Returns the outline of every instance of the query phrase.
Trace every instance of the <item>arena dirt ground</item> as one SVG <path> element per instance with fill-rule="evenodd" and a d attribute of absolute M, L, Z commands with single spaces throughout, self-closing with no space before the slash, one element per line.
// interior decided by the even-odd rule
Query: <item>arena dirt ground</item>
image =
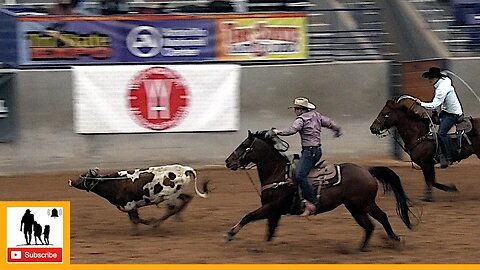
<path fill-rule="evenodd" d="M 460 192 L 453 194 L 435 190 L 436 203 L 424 203 L 419 200 L 423 194 L 424 183 L 421 171 L 412 168 L 410 163 L 404 162 L 370 160 L 366 162 L 356 162 L 364 166 L 387 165 L 399 174 L 406 191 L 416 205 L 412 210 L 420 219 L 413 232 L 407 229 L 396 214 L 393 194 L 384 194 L 380 189 L 377 202 L 387 213 L 394 229 L 404 240 L 404 246 L 394 246 L 386 240 L 384 231 L 378 222 L 371 243 L 371 251 L 366 253 L 357 251 L 364 233 L 342 205 L 333 211 L 308 219 L 286 215 L 282 218 L 277 235 L 273 242 L 265 242 L 266 220 L 247 225 L 232 242 L 225 242 L 223 235 L 228 229 L 239 221 L 242 216 L 260 205 L 259 198 L 245 171 L 230 171 L 226 169 L 197 168 L 201 180 L 210 179 L 211 194 L 207 200 L 196 196 L 180 219 L 170 219 L 156 229 L 143 225 L 135 229 L 126 215 L 95 194 L 68 187 L 68 179 L 77 177 L 80 172 L 59 173 L 1 177 L 0 200 L 67 200 L 71 202 L 71 264 L 96 263 L 133 263 L 137 264 L 210 263 L 318 263 L 335 264 L 360 263 L 480 263 L 480 160 L 473 158 L 444 170 L 437 169 L 437 177 L 441 183 L 455 183 Z M 159 216 L 164 210 L 163 205 L 159 208 L 150 206 L 139 210 L 142 217 Z M 249 171 L 252 178 L 258 180 L 255 171 Z"/>

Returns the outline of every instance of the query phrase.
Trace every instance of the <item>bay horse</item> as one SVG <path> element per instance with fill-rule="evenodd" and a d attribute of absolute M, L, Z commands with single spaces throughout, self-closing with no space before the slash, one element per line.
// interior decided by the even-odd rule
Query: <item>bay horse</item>
<path fill-rule="evenodd" d="M 264 131 L 253 133 L 248 130 L 248 136 L 230 155 L 226 160 L 226 167 L 232 170 L 236 170 L 240 168 L 245 168 L 252 163 L 256 165 L 262 189 L 261 194 L 261 207 L 247 214 L 225 234 L 226 240 L 231 241 L 244 226 L 251 222 L 263 219 L 268 219 L 266 241 L 272 241 L 281 216 L 286 214 L 297 215 L 302 214 L 297 184 L 288 177 L 295 173 L 288 173 L 291 168 L 289 158 L 282 153 L 278 148 L 280 138 L 272 132 Z M 412 229 L 412 225 L 409 218 L 409 201 L 404 191 L 397 173 L 386 167 L 374 167 L 367 169 L 352 163 L 338 164 L 342 179 L 339 185 L 327 188 L 322 188 L 315 215 L 321 213 L 331 211 L 343 203 L 359 225 L 364 229 L 365 233 L 360 249 L 362 251 L 368 251 L 368 244 L 374 230 L 374 226 L 370 218 L 371 217 L 381 223 L 389 238 L 396 242 L 400 242 L 400 237 L 395 234 L 385 212 L 376 204 L 375 200 L 378 188 L 377 180 L 384 185 L 384 190 L 393 190 L 397 201 L 396 205 L 398 214 L 408 228 Z"/>
<path fill-rule="evenodd" d="M 412 161 L 418 165 L 422 170 L 426 186 L 423 201 L 433 202 L 432 187 L 448 192 L 457 192 L 458 190 L 454 184 L 445 185 L 436 181 L 435 172 L 436 156 L 438 148 L 436 141 L 436 134 L 432 134 L 430 128 L 433 124 L 431 115 L 432 111 L 426 109 L 415 102 L 415 98 L 407 95 L 404 95 L 397 98 L 389 99 L 381 110 L 376 118 L 370 126 L 370 131 L 374 134 L 379 135 L 387 132 L 390 128 L 395 127 L 404 143 L 402 147 L 410 157 Z M 472 118 L 470 121 L 472 126 L 471 131 L 465 133 L 468 139 L 463 139 L 464 141 L 453 158 L 458 162 L 469 157 L 470 155 L 475 154 L 480 158 L 480 118 Z M 458 145 L 458 138 L 462 139 L 460 136 L 452 141 L 452 145 Z"/>

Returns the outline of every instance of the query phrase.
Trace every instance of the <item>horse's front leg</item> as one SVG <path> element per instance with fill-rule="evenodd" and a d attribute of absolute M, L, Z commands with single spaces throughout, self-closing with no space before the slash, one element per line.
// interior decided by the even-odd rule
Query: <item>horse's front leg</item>
<path fill-rule="evenodd" d="M 424 197 L 423 200 L 427 202 L 433 202 L 432 187 L 435 182 L 435 176 L 434 163 L 432 162 L 426 162 L 421 164 L 420 164 L 426 185 L 424 193 Z"/>
<path fill-rule="evenodd" d="M 281 217 L 281 214 L 277 214 L 279 215 L 275 215 L 268 218 L 268 231 L 266 240 L 269 241 L 271 241 L 275 235 L 276 229 L 278 226 L 279 221 Z"/>
<path fill-rule="evenodd" d="M 247 214 L 234 226 L 227 232 L 225 236 L 227 241 L 230 241 L 234 239 L 236 234 L 247 224 L 251 222 L 263 219 L 271 218 L 272 216 L 272 212 L 274 209 L 273 204 L 265 204 L 259 208 Z"/>
<path fill-rule="evenodd" d="M 425 163 L 421 165 L 422 172 L 423 172 L 426 184 L 425 194 L 423 200 L 429 202 L 433 202 L 432 187 L 434 187 L 443 191 L 450 192 L 457 192 L 458 190 L 454 184 L 450 184 L 446 185 L 436 182 L 435 175 L 435 170 L 433 162 L 431 163 Z"/>

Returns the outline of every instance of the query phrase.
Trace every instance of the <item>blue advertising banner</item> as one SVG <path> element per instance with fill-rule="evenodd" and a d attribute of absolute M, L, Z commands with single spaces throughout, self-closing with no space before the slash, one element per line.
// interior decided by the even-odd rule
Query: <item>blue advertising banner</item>
<path fill-rule="evenodd" d="M 208 19 L 191 19 L 189 20 L 161 20 L 155 21 L 123 20 L 91 20 L 41 21 L 20 21 L 18 29 L 19 65 L 26 66 L 96 64 L 166 62 L 192 62 L 210 60 L 215 59 L 215 21 Z"/>
<path fill-rule="evenodd" d="M 15 18 L 15 14 L 7 10 L 1 9 L 0 10 L 0 62 L 3 62 L 5 64 L 11 64 L 15 65 L 17 62 L 17 57 L 18 49 L 16 45 L 17 44 L 16 27 L 17 23 Z"/>

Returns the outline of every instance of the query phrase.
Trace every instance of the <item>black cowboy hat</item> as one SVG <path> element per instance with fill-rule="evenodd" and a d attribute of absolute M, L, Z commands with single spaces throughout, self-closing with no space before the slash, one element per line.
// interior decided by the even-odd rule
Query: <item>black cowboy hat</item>
<path fill-rule="evenodd" d="M 428 71 L 423 73 L 422 76 L 424 78 L 432 79 L 433 78 L 440 78 L 445 77 L 445 75 L 441 73 L 441 72 L 440 68 L 436 67 L 430 67 Z"/>

